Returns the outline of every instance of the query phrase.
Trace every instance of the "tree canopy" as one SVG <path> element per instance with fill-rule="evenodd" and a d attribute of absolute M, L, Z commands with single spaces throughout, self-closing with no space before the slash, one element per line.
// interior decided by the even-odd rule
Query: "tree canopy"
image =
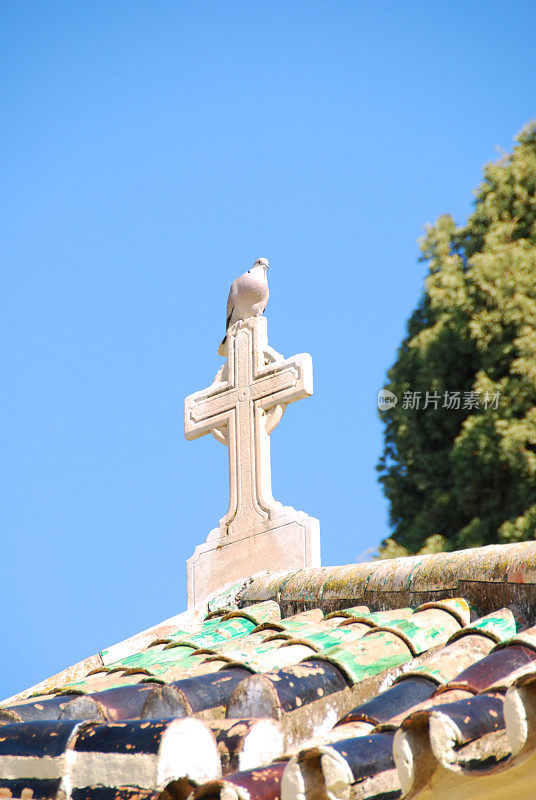
<path fill-rule="evenodd" d="M 422 258 L 429 266 L 423 296 L 408 320 L 407 331 L 388 375 L 386 388 L 398 397 L 397 405 L 381 413 L 384 424 L 384 450 L 377 467 L 390 510 L 391 536 L 380 549 L 381 556 L 461 548 L 531 539 L 536 536 L 536 122 L 521 130 L 512 153 L 485 167 L 483 183 L 477 189 L 474 210 L 464 226 L 458 228 L 450 215 L 441 216 L 426 232 L 420 243 Z"/>

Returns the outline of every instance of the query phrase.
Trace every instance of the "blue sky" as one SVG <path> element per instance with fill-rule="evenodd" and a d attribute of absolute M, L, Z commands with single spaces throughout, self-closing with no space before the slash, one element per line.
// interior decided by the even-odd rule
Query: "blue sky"
<path fill-rule="evenodd" d="M 383 444 L 375 400 L 422 288 L 424 272 L 416 244 L 425 223 L 448 211 L 460 222 L 468 216 L 483 164 L 512 147 L 512 137 L 536 112 L 534 84 L 536 8 L 533 2 L 313 2 L 51 2 L 4 3 L 0 9 L 2 282 L 2 540 L 0 697 L 9 695 L 110 644 L 182 610 L 186 604 L 185 561 L 227 509 L 227 453 L 211 436 L 189 443 L 183 438 L 183 398 L 211 381 L 221 362 L 215 352 L 222 335 L 228 284 L 260 255 L 270 258 L 269 336 L 271 344 L 286 356 L 307 350 L 314 358 L 315 396 L 290 407 L 271 440 L 274 497 L 321 519 L 323 564 L 348 563 L 362 558 L 388 534 L 386 506 L 374 470 Z"/>

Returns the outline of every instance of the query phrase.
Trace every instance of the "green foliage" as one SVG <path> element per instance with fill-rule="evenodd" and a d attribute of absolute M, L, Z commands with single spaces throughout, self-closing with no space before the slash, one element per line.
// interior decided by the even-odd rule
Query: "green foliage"
<path fill-rule="evenodd" d="M 422 299 L 408 321 L 407 332 L 388 375 L 387 388 L 399 397 L 398 405 L 381 414 L 385 427 L 385 448 L 377 468 L 389 503 L 392 537 L 384 542 L 379 555 L 417 553 L 476 546 L 496 542 L 509 542 L 536 538 L 536 122 L 520 132 L 512 154 L 484 168 L 484 180 L 476 193 L 475 208 L 466 225 L 459 228 L 448 214 L 428 228 L 420 244 L 423 259 L 429 268 Z M 460 392 L 460 408 L 444 408 L 445 393 Z M 420 409 L 404 401 L 404 393 L 421 392 Z M 468 392 L 478 392 L 478 407 L 467 407 Z M 440 396 L 436 409 L 431 401 L 425 409 L 426 392 Z"/>
<path fill-rule="evenodd" d="M 381 559 L 387 559 L 411 555 L 408 550 L 391 538 L 387 538 L 382 544 L 377 557 Z M 447 543 L 444 537 L 439 534 L 435 534 L 428 537 L 416 555 L 431 554 L 441 552 L 447 549 Z"/>

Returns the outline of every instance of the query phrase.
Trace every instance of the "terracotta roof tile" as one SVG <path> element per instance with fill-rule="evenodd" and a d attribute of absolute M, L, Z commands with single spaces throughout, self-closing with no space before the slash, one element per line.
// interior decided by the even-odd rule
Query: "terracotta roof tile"
<path fill-rule="evenodd" d="M 490 735 L 505 731 L 505 721 L 503 712 L 504 696 L 497 693 L 483 693 L 470 698 L 443 706 L 437 706 L 431 713 L 429 723 L 429 735 L 433 753 L 444 766 L 468 770 L 474 765 L 479 770 L 494 766 L 510 754 L 510 748 L 506 753 L 503 748 L 497 754 L 497 736 L 490 741 Z M 467 748 L 476 741 L 480 742 L 477 748 Z"/>
<path fill-rule="evenodd" d="M 404 677 L 404 680 L 394 684 L 390 689 L 380 693 L 373 698 L 348 712 L 336 725 L 341 726 L 359 721 L 369 722 L 372 726 L 377 726 L 390 720 L 394 717 L 423 702 L 432 696 L 436 690 L 437 684 L 424 677 Z"/>
<path fill-rule="evenodd" d="M 240 772 L 233 775 L 228 775 L 226 779 L 208 782 L 197 789 L 192 796 L 192 800 L 233 800 L 279 800 L 282 775 L 287 765 L 287 761 L 276 761 L 271 764 Z"/>
<path fill-rule="evenodd" d="M 509 646 L 493 651 L 486 657 L 468 667 L 451 680 L 448 687 L 465 689 L 474 693 L 484 691 L 492 686 L 500 685 L 505 687 L 510 675 L 523 666 L 531 663 L 536 669 L 536 651 L 519 644 L 509 644 Z"/>
<path fill-rule="evenodd" d="M 147 700 L 142 713 L 146 716 L 161 716 L 176 715 L 180 709 L 184 708 L 186 714 L 199 714 L 203 711 L 205 717 L 223 717 L 233 690 L 249 673 L 245 670 L 236 668 L 219 671 L 180 680 L 165 686 L 157 687 Z"/>
<path fill-rule="evenodd" d="M 361 736 L 311 748 L 291 760 L 284 771 L 281 786 L 281 800 L 289 800 L 315 792 L 319 797 L 372 797 L 389 799 L 399 796 L 400 786 L 392 752 L 393 734 L 377 734 L 370 736 Z"/>

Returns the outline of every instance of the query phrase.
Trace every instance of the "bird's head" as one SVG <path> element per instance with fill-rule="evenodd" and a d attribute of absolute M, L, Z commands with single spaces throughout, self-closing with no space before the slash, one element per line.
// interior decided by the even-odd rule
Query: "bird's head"
<path fill-rule="evenodd" d="M 268 259 L 264 258 L 258 258 L 254 263 L 253 267 L 259 267 L 264 269 L 265 274 L 266 274 L 266 270 L 270 268 L 269 265 Z"/>

